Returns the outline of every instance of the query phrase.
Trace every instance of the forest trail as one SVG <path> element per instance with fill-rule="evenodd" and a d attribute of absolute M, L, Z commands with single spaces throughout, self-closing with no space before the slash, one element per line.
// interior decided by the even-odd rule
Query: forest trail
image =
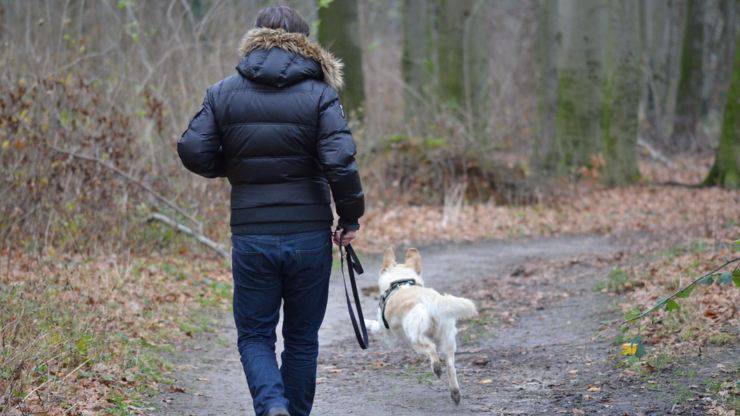
<path fill-rule="evenodd" d="M 464 399 L 457 408 L 449 398 L 445 380 L 435 380 L 425 360 L 399 346 L 390 346 L 373 338 L 369 352 L 361 351 L 356 345 L 345 309 L 341 279 L 333 275 L 328 312 L 320 337 L 319 382 L 314 410 L 317 415 L 389 415 L 548 414 L 584 411 L 588 414 L 641 414 L 664 413 L 671 410 L 670 400 L 662 400 L 660 388 L 648 391 L 618 381 L 611 358 L 614 348 L 607 337 L 599 335 L 601 323 L 616 317 L 613 298 L 594 290 L 595 286 L 624 255 L 625 248 L 637 246 L 621 239 L 595 236 L 565 236 L 561 237 L 432 246 L 422 249 L 424 276 L 427 285 L 443 292 L 472 296 L 489 290 L 499 312 L 484 313 L 458 335 L 459 348 L 457 365 Z M 230 317 L 215 333 L 193 345 L 178 358 L 175 388 L 157 398 L 155 415 L 252 415 L 251 402 L 235 346 L 235 333 Z M 371 288 L 376 282 L 379 258 L 365 258 L 366 274 L 359 279 L 362 287 Z M 378 302 L 369 289 L 362 305 L 367 316 L 375 318 Z M 537 274 L 552 274 L 553 280 L 538 280 Z M 507 322 L 507 311 L 516 312 L 516 319 Z M 543 299 L 532 304 L 532 298 Z"/>

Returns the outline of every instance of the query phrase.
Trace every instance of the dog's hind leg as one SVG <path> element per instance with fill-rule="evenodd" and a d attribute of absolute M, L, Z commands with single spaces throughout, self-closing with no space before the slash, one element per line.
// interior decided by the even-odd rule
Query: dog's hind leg
<path fill-rule="evenodd" d="M 430 359 L 432 370 L 436 377 L 440 379 L 442 372 L 442 365 L 438 354 L 436 350 L 436 346 L 432 343 L 431 350 L 427 353 Z"/>
<path fill-rule="evenodd" d="M 439 356 L 437 352 L 436 347 L 432 340 L 425 336 L 420 338 L 418 342 L 414 344 L 413 348 L 418 352 L 425 354 L 429 357 L 433 373 L 440 379 L 442 372 L 442 365 Z"/>
<path fill-rule="evenodd" d="M 446 365 L 448 370 L 449 384 L 450 391 L 451 397 L 455 404 L 459 404 L 461 399 L 461 394 L 456 372 L 455 364 L 454 351 L 446 352 Z"/>
<path fill-rule="evenodd" d="M 432 370 L 437 377 L 441 377 L 442 367 L 435 343 L 428 335 L 431 331 L 433 323 L 426 310 L 423 305 L 418 305 L 409 312 L 404 319 L 403 324 L 404 331 L 414 349 L 420 353 L 425 354 L 429 357 Z"/>
<path fill-rule="evenodd" d="M 445 356 L 445 360 L 448 374 L 448 378 L 450 393 L 451 397 L 455 404 L 459 404 L 461 399 L 460 388 L 456 372 L 455 363 L 456 341 L 456 329 L 454 324 L 445 331 L 445 336 L 442 342 L 442 351 Z"/>

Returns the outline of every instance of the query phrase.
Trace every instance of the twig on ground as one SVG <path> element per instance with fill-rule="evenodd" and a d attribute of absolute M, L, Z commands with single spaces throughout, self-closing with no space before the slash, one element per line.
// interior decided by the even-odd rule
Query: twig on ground
<path fill-rule="evenodd" d="M 228 252 L 223 245 L 219 244 L 200 233 L 184 225 L 177 222 L 171 218 L 159 213 L 152 213 L 147 221 L 158 221 L 170 226 L 177 231 L 195 238 L 199 242 L 216 252 L 228 261 L 230 257 Z"/>
<path fill-rule="evenodd" d="M 47 384 L 53 380 L 50 378 L 33 389 L 27 393 L 24 397 L 16 407 L 16 408 L 33 394 L 42 388 Z M 73 374 L 79 370 L 85 365 L 90 362 L 90 358 L 84 361 L 74 369 L 72 370 L 59 380 L 59 382 L 63 381 Z"/>
<path fill-rule="evenodd" d="M 735 257 L 709 272 L 695 279 L 685 286 L 678 289 L 671 295 L 663 299 L 645 311 L 634 317 L 625 320 L 620 323 L 620 326 L 641 319 L 664 305 L 671 300 L 676 298 L 680 293 L 694 286 L 704 279 L 715 274 L 720 270 L 733 263 L 740 261 L 740 257 Z"/>

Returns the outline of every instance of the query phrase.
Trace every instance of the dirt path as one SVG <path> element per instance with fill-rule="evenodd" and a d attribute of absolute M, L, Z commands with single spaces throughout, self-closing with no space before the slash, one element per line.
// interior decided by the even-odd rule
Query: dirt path
<path fill-rule="evenodd" d="M 485 308 L 479 319 L 468 323 L 459 336 L 458 368 L 464 401 L 457 407 L 449 400 L 445 380 L 435 380 L 424 360 L 404 348 L 373 340 L 370 352 L 363 352 L 356 346 L 346 314 L 340 279 L 332 280 L 328 312 L 322 332 L 318 387 L 314 413 L 318 415 L 463 415 L 487 413 L 494 414 L 664 414 L 677 408 L 659 389 L 648 391 L 619 380 L 609 357 L 614 348 L 599 331 L 602 322 L 614 317 L 613 299 L 592 289 L 613 265 L 624 257 L 625 247 L 635 247 L 630 242 L 602 237 L 571 236 L 554 238 L 429 247 L 422 250 L 425 281 L 427 285 L 443 291 L 472 297 Z M 183 355 L 177 370 L 177 388 L 159 398 L 160 408 L 156 415 L 252 415 L 251 403 L 235 346 L 235 335 L 230 317 L 218 332 Z M 364 260 L 367 272 L 361 279 L 361 286 L 371 288 L 377 279 L 378 258 Z M 376 299 L 367 295 L 362 301 L 366 314 L 375 317 Z"/>
<path fill-rule="evenodd" d="M 457 407 L 449 399 L 445 382 L 434 379 L 424 360 L 400 346 L 390 352 L 372 352 L 362 361 L 369 362 L 349 374 L 342 370 L 340 381 L 328 382 L 317 399 L 316 410 L 319 415 L 344 415 L 337 403 L 346 403 L 347 407 L 358 409 L 353 415 L 462 415 L 487 413 L 502 414 L 552 414 L 554 398 L 549 392 L 568 378 L 569 372 L 595 360 L 601 345 L 590 342 L 599 327 L 600 314 L 609 304 L 591 289 L 602 276 L 596 268 L 587 273 L 573 258 L 609 257 L 620 251 L 618 243 L 602 237 L 563 237 L 558 238 L 510 242 L 495 242 L 449 248 L 442 247 L 424 251 L 425 279 L 429 285 L 444 291 L 474 295 L 479 292 L 498 293 L 495 310 L 503 313 L 482 313 L 480 319 L 459 336 L 458 369 L 463 392 L 463 402 Z M 351 357 L 351 350 L 339 345 L 330 346 L 323 357 L 329 369 L 345 369 L 360 359 Z M 541 265 L 563 261 L 572 276 L 559 276 L 557 288 L 549 282 L 531 280 Z M 511 318 L 521 312 L 525 314 L 512 325 L 506 325 L 501 317 Z M 500 286 L 517 285 L 519 290 L 500 290 L 494 286 L 508 280 Z M 363 392 L 362 396 L 352 393 L 356 389 L 346 387 L 350 383 Z M 361 403 L 374 403 L 370 409 Z M 568 350 L 564 357 L 559 357 L 564 349 Z M 554 302 L 551 298 L 565 298 Z"/>

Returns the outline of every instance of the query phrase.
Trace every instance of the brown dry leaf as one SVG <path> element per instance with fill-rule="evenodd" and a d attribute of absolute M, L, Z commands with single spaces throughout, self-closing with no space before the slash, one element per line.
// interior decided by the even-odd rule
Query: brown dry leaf
<path fill-rule="evenodd" d="M 488 356 L 479 356 L 472 360 L 472 363 L 478 366 L 485 366 L 490 363 L 490 360 Z"/>

